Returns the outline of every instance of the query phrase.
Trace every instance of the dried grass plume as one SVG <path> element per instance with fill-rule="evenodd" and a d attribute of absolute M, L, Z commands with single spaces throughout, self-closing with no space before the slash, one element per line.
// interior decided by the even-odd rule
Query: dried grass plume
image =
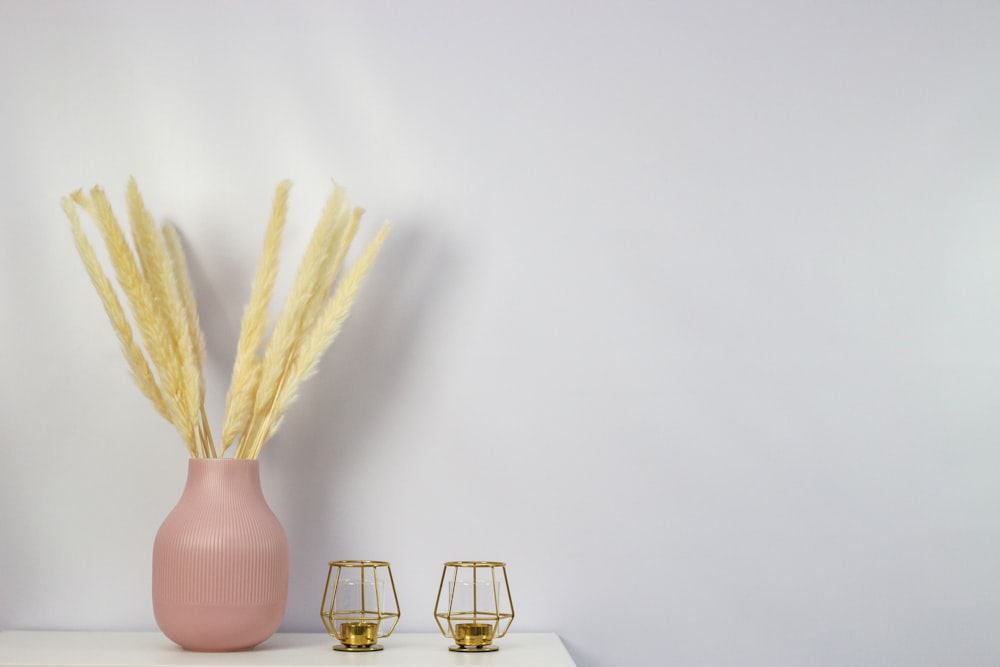
<path fill-rule="evenodd" d="M 255 459 L 281 423 L 283 414 L 298 394 L 302 383 L 316 372 L 320 358 L 338 334 L 389 231 L 385 224 L 352 267 L 341 270 L 364 210 L 350 205 L 342 188 L 335 185 L 313 233 L 286 302 L 268 339 L 269 309 L 277 276 L 282 235 L 285 225 L 290 184 L 287 180 L 277 186 L 257 270 L 243 316 L 222 431 L 222 450 L 217 452 L 206 415 L 204 372 L 206 350 L 187 264 L 177 230 L 167 224 L 158 230 L 134 180 L 129 180 L 126 199 L 133 242 L 131 246 L 103 191 L 95 186 L 86 197 L 80 190 L 62 201 L 79 255 L 105 309 L 137 386 L 161 416 L 176 427 L 192 457 L 219 457 L 237 443 L 235 457 Z M 107 249 L 110 263 L 132 321 L 79 221 L 78 206 L 92 218 Z"/>

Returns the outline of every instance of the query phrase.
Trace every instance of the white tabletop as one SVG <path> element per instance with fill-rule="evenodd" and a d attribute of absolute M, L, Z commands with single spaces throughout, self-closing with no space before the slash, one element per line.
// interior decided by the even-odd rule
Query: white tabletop
<path fill-rule="evenodd" d="M 495 642 L 500 651 L 484 654 L 455 653 L 447 650 L 452 642 L 439 634 L 396 633 L 380 641 L 385 650 L 371 653 L 346 653 L 331 650 L 335 640 L 326 634 L 310 633 L 279 633 L 253 650 L 233 653 L 203 653 L 184 651 L 157 632 L 84 632 L 0 631 L 0 667 L 161 667 L 165 666 L 208 667 L 236 665 L 278 667 L 479 667 L 574 667 L 574 663 L 557 635 L 550 633 L 511 633 Z"/>

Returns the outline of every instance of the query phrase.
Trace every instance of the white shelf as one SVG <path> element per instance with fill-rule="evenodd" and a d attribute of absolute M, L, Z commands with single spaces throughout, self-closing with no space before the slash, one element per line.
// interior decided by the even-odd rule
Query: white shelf
<path fill-rule="evenodd" d="M 214 667 L 223 666 L 278 667 L 479 667 L 576 667 L 557 634 L 548 633 L 512 633 L 496 641 L 500 651 L 483 654 L 456 653 L 447 650 L 451 641 L 438 634 L 418 634 L 396 633 L 380 641 L 386 650 L 369 653 L 348 653 L 333 651 L 334 639 L 325 634 L 311 633 L 279 633 L 253 650 L 233 653 L 201 653 L 184 651 L 157 632 L 80 632 L 0 631 L 0 667 Z"/>

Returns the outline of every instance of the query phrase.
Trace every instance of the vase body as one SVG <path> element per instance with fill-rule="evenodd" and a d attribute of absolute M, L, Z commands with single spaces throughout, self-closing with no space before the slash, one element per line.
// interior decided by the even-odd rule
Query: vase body
<path fill-rule="evenodd" d="M 193 459 L 189 460 L 187 483 L 179 502 L 161 525 L 154 542 L 152 588 L 154 615 L 159 628 L 170 639 L 185 649 L 200 651 L 232 651 L 249 649 L 269 638 L 280 626 L 284 613 L 288 588 L 288 545 L 284 530 L 264 499 L 260 483 L 258 460 Z"/>

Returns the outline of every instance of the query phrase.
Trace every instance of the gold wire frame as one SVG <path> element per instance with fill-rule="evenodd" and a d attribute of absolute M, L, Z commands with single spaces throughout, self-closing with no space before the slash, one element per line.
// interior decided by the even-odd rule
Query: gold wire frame
<path fill-rule="evenodd" d="M 451 561 L 444 564 L 435 607 L 435 620 L 444 637 L 455 638 L 455 621 L 470 621 L 474 623 L 490 621 L 493 629 L 492 638 L 502 638 L 507 632 L 514 618 L 514 609 L 510 592 L 505 563 L 490 561 Z M 447 596 L 447 609 L 441 612 L 443 587 L 450 568 L 454 571 L 450 581 L 458 581 L 459 569 L 470 568 L 472 572 L 473 608 L 469 610 L 454 610 L 454 585 Z M 476 583 L 478 570 L 489 568 L 492 593 L 493 612 L 480 610 Z M 503 573 L 503 590 L 498 586 L 497 577 L 497 569 Z M 501 611 L 501 593 L 505 594 L 506 607 L 509 611 Z M 442 623 L 443 619 L 447 624 L 447 630 Z"/>
<path fill-rule="evenodd" d="M 385 561 L 361 560 L 340 560 L 330 562 L 320 612 L 321 618 L 328 633 L 342 642 L 347 638 L 343 631 L 344 623 L 355 622 L 364 622 L 377 623 L 379 628 L 384 628 L 383 622 L 392 619 L 391 626 L 376 636 L 380 638 L 388 637 L 398 624 L 400 613 L 399 605 L 390 565 Z M 342 577 L 342 573 L 345 568 L 360 569 L 361 609 L 335 610 L 337 594 Z M 380 568 L 384 568 L 388 576 L 393 604 L 392 611 L 383 606 L 382 597 L 378 594 L 380 582 L 378 573 Z M 374 610 L 366 597 L 365 589 L 366 575 L 370 577 L 375 593 Z M 333 584 L 331 591 L 331 579 Z"/>

